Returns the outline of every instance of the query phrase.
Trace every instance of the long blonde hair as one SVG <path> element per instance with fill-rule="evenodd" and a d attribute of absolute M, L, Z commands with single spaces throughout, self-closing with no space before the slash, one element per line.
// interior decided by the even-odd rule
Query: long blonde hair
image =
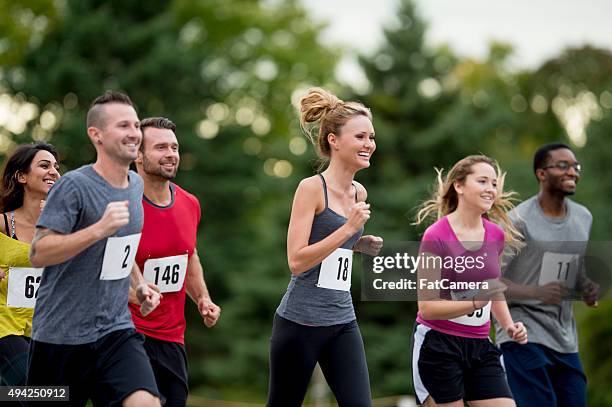
<path fill-rule="evenodd" d="M 372 122 L 372 116 L 370 110 L 360 103 L 352 101 L 343 101 L 331 93 L 319 87 L 315 87 L 308 90 L 307 94 L 300 99 L 300 124 L 303 131 L 306 136 L 317 148 L 317 152 L 322 160 L 328 160 L 331 156 L 331 149 L 327 136 L 332 133 L 338 136 L 342 127 L 351 118 L 355 116 L 362 115 L 368 117 Z M 313 135 L 314 130 L 318 130 L 317 135 Z"/>
<path fill-rule="evenodd" d="M 415 224 L 420 224 L 428 218 L 434 217 L 438 219 L 455 211 L 458 205 L 458 194 L 454 187 L 455 182 L 463 183 L 469 174 L 473 172 L 472 167 L 479 163 L 485 163 L 494 168 L 497 178 L 497 195 L 492 207 L 486 215 L 488 219 L 496 223 L 503 228 L 506 242 L 513 248 L 518 248 L 522 246 L 521 240 L 523 236 L 513 225 L 507 213 L 514 208 L 515 192 L 503 190 L 506 173 L 502 171 L 500 167 L 496 161 L 484 155 L 472 155 L 464 158 L 456 163 L 444 177 L 442 169 L 436 169 L 437 175 L 433 197 L 422 204 L 417 214 Z"/>

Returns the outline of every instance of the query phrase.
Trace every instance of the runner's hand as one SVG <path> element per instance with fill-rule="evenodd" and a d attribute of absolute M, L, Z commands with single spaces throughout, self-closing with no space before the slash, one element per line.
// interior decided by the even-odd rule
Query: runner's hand
<path fill-rule="evenodd" d="M 583 300 L 588 307 L 594 308 L 598 308 L 598 301 L 599 285 L 593 281 L 588 278 L 584 280 L 582 296 Z"/>
<path fill-rule="evenodd" d="M 371 256 L 377 256 L 380 252 L 380 251 L 383 246 L 383 238 L 371 235 L 363 236 L 358 240 L 353 249 L 356 251 L 367 254 Z"/>
<path fill-rule="evenodd" d="M 1 281 L 6 277 L 6 273 L 2 270 L 0 270 L 0 281 Z"/>
<path fill-rule="evenodd" d="M 563 284 L 558 282 L 552 282 L 545 285 L 536 288 L 536 299 L 541 300 L 545 304 L 560 304 L 561 302 L 569 297 L 569 291 L 567 287 Z"/>
<path fill-rule="evenodd" d="M 116 201 L 108 204 L 102 217 L 96 224 L 103 238 L 113 235 L 118 230 L 129 223 L 129 201 Z"/>
<path fill-rule="evenodd" d="M 140 310 L 141 314 L 145 316 L 152 312 L 159 304 L 161 299 L 161 295 L 158 287 L 150 283 L 142 283 L 137 286 L 136 291 L 136 295 L 141 305 Z"/>
<path fill-rule="evenodd" d="M 347 221 L 347 225 L 352 228 L 355 233 L 365 224 L 370 217 L 370 204 L 366 204 L 365 202 L 358 202 L 351 207 Z"/>
<path fill-rule="evenodd" d="M 220 316 L 221 311 L 220 307 L 213 303 L 210 299 L 206 298 L 201 298 L 198 302 L 198 309 L 203 319 L 205 325 L 209 328 L 215 325 L 217 321 Z"/>
<path fill-rule="evenodd" d="M 511 339 L 520 344 L 526 344 L 528 341 L 527 336 L 527 330 L 525 326 L 521 322 L 517 322 L 509 326 L 505 329 L 508 335 Z"/>

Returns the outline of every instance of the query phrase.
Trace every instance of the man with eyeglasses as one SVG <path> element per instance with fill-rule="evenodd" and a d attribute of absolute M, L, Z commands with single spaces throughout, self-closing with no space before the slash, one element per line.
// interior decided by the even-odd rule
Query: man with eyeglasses
<path fill-rule="evenodd" d="M 529 345 L 516 345 L 498 325 L 496 339 L 500 346 L 509 383 L 518 407 L 570 406 L 575 407 L 586 406 L 586 378 L 579 358 L 576 326 L 570 298 L 580 298 L 590 307 L 597 307 L 597 285 L 586 277 L 582 260 L 586 251 L 593 217 L 588 209 L 568 198 L 575 193 L 581 174 L 581 167 L 570 147 L 560 142 L 541 146 L 534 155 L 533 169 L 539 185 L 539 193 L 517 206 L 510 214 L 513 223 L 524 237 L 525 246 L 517 253 L 509 253 L 504 260 L 503 275 L 508 288 L 506 293 L 513 319 L 523 321 L 529 332 Z"/>

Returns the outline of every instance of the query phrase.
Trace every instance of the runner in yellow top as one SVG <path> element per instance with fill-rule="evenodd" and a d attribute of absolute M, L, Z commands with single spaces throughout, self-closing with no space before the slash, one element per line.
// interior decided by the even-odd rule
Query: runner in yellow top
<path fill-rule="evenodd" d="M 18 147 L 6 161 L 2 172 L 0 192 L 0 379 L 0 385 L 25 385 L 28 351 L 32 322 L 33 308 L 41 270 L 33 269 L 28 258 L 31 241 L 35 232 L 35 226 L 48 191 L 59 177 L 58 154 L 54 147 L 45 143 L 37 143 Z"/>

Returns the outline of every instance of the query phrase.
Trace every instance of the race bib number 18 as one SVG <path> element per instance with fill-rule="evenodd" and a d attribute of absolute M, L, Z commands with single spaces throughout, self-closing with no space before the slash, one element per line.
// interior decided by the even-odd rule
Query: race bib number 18
<path fill-rule="evenodd" d="M 120 237 L 111 237 L 107 239 L 100 280 L 116 280 L 125 278 L 130 274 L 136 255 L 141 233 L 136 234 Z"/>
<path fill-rule="evenodd" d="M 338 248 L 322 261 L 321 265 L 317 287 L 331 289 L 346 291 L 350 291 L 352 266 L 353 251 L 348 249 Z"/>
<path fill-rule="evenodd" d="M 157 259 L 150 259 L 145 262 L 143 274 L 146 281 L 153 283 L 159 287 L 162 293 L 171 292 L 177 292 L 182 288 L 186 273 L 188 261 L 188 254 L 177 256 L 173 256 Z"/>
<path fill-rule="evenodd" d="M 43 270 L 43 268 L 13 268 L 9 268 L 8 281 L 7 306 L 11 307 L 34 308 L 41 278 Z"/>

